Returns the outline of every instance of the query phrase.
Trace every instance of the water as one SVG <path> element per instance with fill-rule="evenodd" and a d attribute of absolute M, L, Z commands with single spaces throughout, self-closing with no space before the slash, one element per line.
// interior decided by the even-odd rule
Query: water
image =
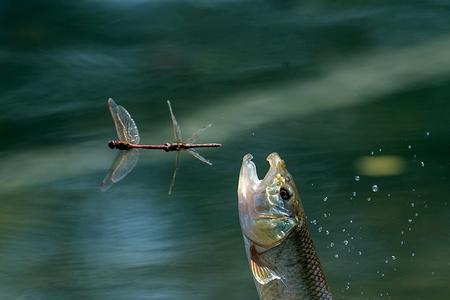
<path fill-rule="evenodd" d="M 237 215 L 237 178 L 243 154 L 252 152 L 261 174 L 267 169 L 266 156 L 274 150 L 280 153 L 297 182 L 309 221 L 313 238 L 336 299 L 447 299 L 450 293 L 449 212 L 450 172 L 449 141 L 450 107 L 450 7 L 446 1 L 413 2 L 393 4 L 388 1 L 359 3 L 273 1 L 98 1 L 56 2 L 52 1 L 0 2 L 0 124 L 2 164 L 0 171 L 0 299 L 257 299 L 245 256 Z M 209 122 L 215 123 L 199 142 L 223 142 L 224 148 L 200 151 L 215 164 L 211 168 L 184 154 L 172 197 L 168 197 L 174 153 L 144 152 L 132 174 L 103 194 L 98 187 L 116 153 L 105 146 L 115 133 L 105 102 L 110 96 L 126 107 L 137 121 L 144 142 L 165 142 L 171 139 L 170 120 L 165 100 L 171 100 L 185 137 Z M 372 192 L 374 181 L 380 188 Z"/>

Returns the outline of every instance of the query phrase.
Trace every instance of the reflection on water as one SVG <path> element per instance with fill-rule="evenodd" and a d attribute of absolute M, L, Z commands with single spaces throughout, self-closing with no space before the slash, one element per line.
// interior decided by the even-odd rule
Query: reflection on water
<path fill-rule="evenodd" d="M 404 158 L 400 156 L 388 155 L 384 155 L 374 156 L 374 154 L 371 156 L 362 156 L 356 161 L 355 166 L 356 171 L 360 174 L 371 176 L 387 176 L 398 175 L 404 172 L 406 163 Z M 381 147 L 378 151 L 381 152 Z"/>
<path fill-rule="evenodd" d="M 5 142 L 0 150 L 4 158 L 0 172 L 0 299 L 257 299 L 247 264 L 238 223 L 236 191 L 240 161 L 246 152 L 254 153 L 256 165 L 264 165 L 267 154 L 274 151 L 281 153 L 298 184 L 315 242 L 333 291 L 337 299 L 446 299 L 450 291 L 447 284 L 450 272 L 448 195 L 450 191 L 449 128 L 450 31 L 448 5 L 442 2 L 391 4 L 386 1 L 369 4 L 319 2 L 309 3 L 244 2 L 134 1 L 127 5 L 119 1 L 87 1 L 59 4 L 48 1 L 33 1 L 28 4 L 0 2 L 0 104 L 0 134 Z M 198 142 L 213 140 L 225 144 L 219 151 L 201 150 L 214 164 L 212 168 L 184 156 L 173 197 L 166 196 L 173 166 L 174 153 L 144 152 L 132 174 L 103 194 L 98 186 L 116 153 L 107 148 L 106 142 L 115 136 L 106 104 L 108 97 L 117 98 L 139 121 L 142 140 L 158 144 L 172 139 L 165 99 L 176 105 L 177 118 L 187 135 L 211 120 L 215 124 Z"/>

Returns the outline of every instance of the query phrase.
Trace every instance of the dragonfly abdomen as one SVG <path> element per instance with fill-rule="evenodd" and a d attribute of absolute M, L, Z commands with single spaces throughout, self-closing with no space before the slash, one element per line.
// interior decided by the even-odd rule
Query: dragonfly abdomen
<path fill-rule="evenodd" d="M 194 148 L 204 148 L 221 147 L 221 144 L 215 143 L 196 144 L 190 143 L 166 143 L 165 146 L 164 150 L 167 152 L 172 151 L 179 151 Z"/>

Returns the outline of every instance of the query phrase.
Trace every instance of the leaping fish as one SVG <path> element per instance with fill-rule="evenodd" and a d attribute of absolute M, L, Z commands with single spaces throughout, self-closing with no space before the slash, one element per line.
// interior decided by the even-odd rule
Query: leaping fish
<path fill-rule="evenodd" d="M 239 217 L 249 264 L 259 296 L 261 300 L 288 300 L 292 299 L 315 300 L 331 300 L 332 296 L 309 232 L 302 203 L 293 178 L 286 169 L 285 163 L 277 153 L 272 153 L 267 158 L 271 168 L 262 180 L 258 178 L 255 165 L 252 161 L 252 155 L 248 154 L 244 156 L 240 172 L 238 188 Z"/>
<path fill-rule="evenodd" d="M 132 171 L 138 161 L 139 153 L 138 149 L 159 149 L 167 152 L 172 151 L 176 151 L 175 166 L 171 184 L 169 190 L 169 195 L 171 195 L 177 172 L 179 168 L 179 157 L 181 151 L 185 151 L 206 164 L 212 165 L 212 163 L 197 152 L 194 148 L 202 148 L 221 147 L 221 144 L 215 143 L 205 143 L 199 144 L 195 142 L 202 132 L 213 125 L 209 124 L 195 132 L 185 143 L 182 141 L 181 130 L 173 112 L 170 101 L 167 101 L 171 117 L 174 137 L 176 142 L 170 143 L 144 145 L 146 144 L 139 144 L 140 140 L 139 132 L 136 124 L 127 110 L 122 106 L 116 104 L 114 100 L 110 98 L 108 101 L 108 106 L 115 125 L 118 139 L 109 141 L 108 146 L 112 149 L 116 149 L 120 150 L 110 170 L 104 179 L 101 184 L 101 190 L 108 190 L 113 184 L 121 180 Z"/>

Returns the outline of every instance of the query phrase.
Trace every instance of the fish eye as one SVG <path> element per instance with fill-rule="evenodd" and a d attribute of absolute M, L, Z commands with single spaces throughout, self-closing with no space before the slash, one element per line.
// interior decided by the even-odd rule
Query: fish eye
<path fill-rule="evenodd" d="M 291 196 L 290 192 L 286 189 L 287 188 L 281 187 L 279 193 L 280 195 L 283 200 L 288 200 Z"/>

